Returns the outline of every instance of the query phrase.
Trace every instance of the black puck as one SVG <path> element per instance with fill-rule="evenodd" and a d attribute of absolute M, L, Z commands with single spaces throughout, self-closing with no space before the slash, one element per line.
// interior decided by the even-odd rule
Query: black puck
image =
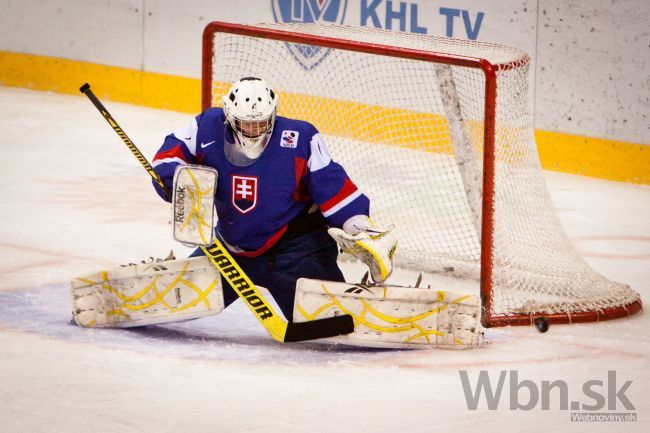
<path fill-rule="evenodd" d="M 539 331 L 543 333 L 547 332 L 549 328 L 549 324 L 547 319 L 543 317 L 539 317 L 534 320 L 534 323 L 536 327 Z"/>

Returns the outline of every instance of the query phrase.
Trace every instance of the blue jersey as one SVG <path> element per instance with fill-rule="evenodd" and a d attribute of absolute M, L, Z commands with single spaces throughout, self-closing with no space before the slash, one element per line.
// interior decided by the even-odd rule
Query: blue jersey
<path fill-rule="evenodd" d="M 348 218 L 356 215 L 369 213 L 369 200 L 349 178 L 342 167 L 331 159 L 324 139 L 314 126 L 307 122 L 276 116 L 272 134 L 264 151 L 254 163 L 244 167 L 231 164 L 224 152 L 224 138 L 226 133 L 232 138 L 232 133 L 221 108 L 210 108 L 195 118 L 190 126 L 168 135 L 153 159 L 154 170 L 171 188 L 175 169 L 180 164 L 196 164 L 210 166 L 218 171 L 218 179 L 215 200 L 218 218 L 216 233 L 233 253 L 250 257 L 258 256 L 268 250 L 280 239 L 287 229 L 288 223 L 306 209 L 316 204 L 330 226 L 341 227 Z M 162 198 L 166 197 L 154 181 L 154 185 Z"/>

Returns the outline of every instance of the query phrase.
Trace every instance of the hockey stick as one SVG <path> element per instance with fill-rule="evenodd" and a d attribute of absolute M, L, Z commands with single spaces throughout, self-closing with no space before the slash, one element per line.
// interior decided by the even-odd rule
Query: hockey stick
<path fill-rule="evenodd" d="M 351 315 L 346 315 L 298 323 L 288 322 L 278 315 L 246 274 L 223 246 L 219 240 L 215 238 L 214 243 L 209 246 L 201 246 L 202 250 L 237 294 L 254 314 L 273 339 L 280 342 L 294 342 L 331 337 L 348 334 L 354 331 L 354 324 Z M 80 92 L 86 95 L 155 181 L 163 190 L 170 200 L 172 195 L 162 179 L 157 174 L 146 158 L 129 138 L 92 91 L 87 83 L 80 87 Z"/>

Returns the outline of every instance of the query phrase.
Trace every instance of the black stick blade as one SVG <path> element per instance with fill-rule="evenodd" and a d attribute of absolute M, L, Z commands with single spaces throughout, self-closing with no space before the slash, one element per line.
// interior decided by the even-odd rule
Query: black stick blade
<path fill-rule="evenodd" d="M 90 89 L 90 85 L 87 83 L 83 84 L 79 89 L 81 93 L 85 93 Z"/>
<path fill-rule="evenodd" d="M 288 324 L 284 340 L 284 342 L 295 342 L 325 338 L 348 334 L 354 332 L 354 323 L 353 318 L 349 315 L 343 315 L 334 317 L 304 322 L 296 323 L 292 322 Z"/>

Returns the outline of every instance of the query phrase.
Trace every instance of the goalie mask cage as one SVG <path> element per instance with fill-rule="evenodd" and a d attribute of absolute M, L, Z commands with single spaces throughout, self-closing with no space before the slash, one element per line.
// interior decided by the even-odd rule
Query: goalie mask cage
<path fill-rule="evenodd" d="M 231 83 L 247 75 L 265 78 L 279 95 L 278 115 L 309 121 L 324 135 L 334 159 L 340 161 L 354 182 L 371 198 L 372 217 L 381 225 L 394 223 L 400 241 L 395 260 L 397 265 L 437 273 L 480 280 L 484 326 L 532 324 L 536 317 L 545 316 L 550 323 L 599 321 L 630 315 L 641 309 L 641 297 L 627 285 L 613 282 L 594 271 L 577 253 L 562 228 L 546 188 L 534 140 L 532 119 L 528 107 L 529 56 L 520 50 L 496 44 L 328 24 L 265 24 L 253 26 L 214 22 L 205 27 L 203 42 L 202 107 L 219 106 Z"/>

